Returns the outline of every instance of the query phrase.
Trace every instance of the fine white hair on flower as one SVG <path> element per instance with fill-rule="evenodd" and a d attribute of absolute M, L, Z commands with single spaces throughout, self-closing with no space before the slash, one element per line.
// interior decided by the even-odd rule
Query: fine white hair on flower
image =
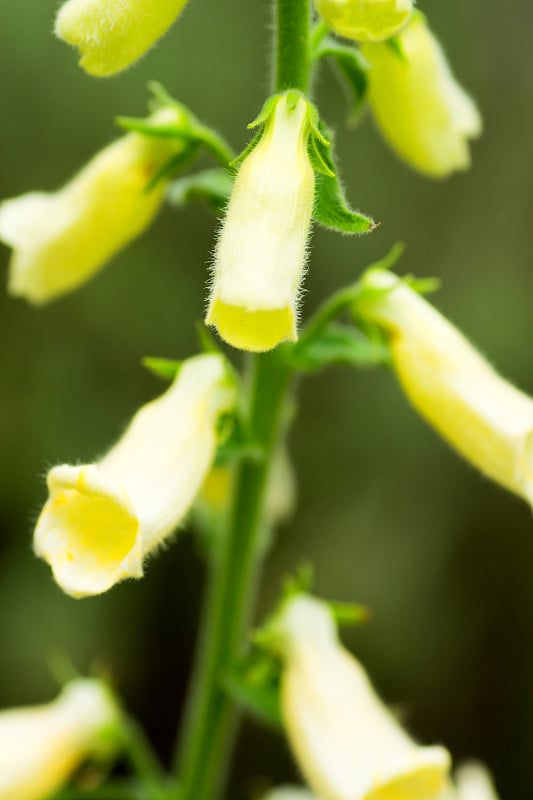
<path fill-rule="evenodd" d="M 67 0 L 61 7 L 57 16 L 55 30 L 58 37 L 79 50 L 81 56 L 80 64 L 89 74 L 102 77 L 112 75 L 124 70 L 141 58 L 171 26 L 184 8 L 187 0 L 157 0 L 157 4 L 150 0 L 113 0 Z"/>
<path fill-rule="evenodd" d="M 296 339 L 299 293 L 305 269 L 314 198 L 314 173 L 307 150 L 310 129 L 308 103 L 302 96 L 290 103 L 287 95 L 283 95 L 276 100 L 259 142 L 244 160 L 237 174 L 224 221 L 217 240 L 206 323 L 215 326 L 222 338 L 234 347 L 257 352 L 270 350 L 282 341 Z"/>
<path fill-rule="evenodd" d="M 191 507 L 212 465 L 217 449 L 217 427 L 220 416 L 232 409 L 235 401 L 235 384 L 222 355 L 206 354 L 189 359 L 183 364 L 175 381 L 165 393 L 139 410 L 120 440 L 98 463 L 79 466 L 61 465 L 52 469 L 48 476 L 49 497 L 36 524 L 34 543 L 36 553 L 49 563 L 57 582 L 65 592 L 75 597 L 100 594 L 125 578 L 142 577 L 144 561 L 181 523 Z"/>

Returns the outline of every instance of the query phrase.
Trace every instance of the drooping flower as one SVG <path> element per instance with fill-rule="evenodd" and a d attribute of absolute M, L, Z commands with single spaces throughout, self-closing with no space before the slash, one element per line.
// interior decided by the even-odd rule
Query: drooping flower
<path fill-rule="evenodd" d="M 169 29 L 185 6 L 186 0 L 80 0 L 68 0 L 60 8 L 56 21 L 55 32 L 58 37 L 78 49 L 81 55 L 80 65 L 90 74 L 100 77 L 109 76 L 120 72 L 133 64 Z"/>
<path fill-rule="evenodd" d="M 391 352 L 396 373 L 408 398 L 416 409 L 445 439 L 482 472 L 511 491 L 533 503 L 533 400 L 503 379 L 457 330 L 428 302 L 393 274 L 383 270 L 371 270 L 363 280 L 363 286 L 370 290 L 366 300 L 364 291 L 356 310 L 366 320 L 382 326 L 389 334 Z"/>
<path fill-rule="evenodd" d="M 309 105 L 303 97 L 294 98 L 294 92 L 279 97 L 266 123 L 261 140 L 243 162 L 238 172 L 216 250 L 213 282 L 206 323 L 215 326 L 223 339 L 235 347 L 258 352 L 270 350 L 284 340 L 295 341 L 298 294 L 305 267 L 306 243 L 310 227 L 314 196 L 314 174 L 307 150 L 307 144 L 311 129 L 309 119 Z"/>
<path fill-rule="evenodd" d="M 367 42 L 375 42 L 387 39 L 396 34 L 407 22 L 413 10 L 413 0 L 314 0 L 318 12 L 337 35 L 358 41 Z"/>
<path fill-rule="evenodd" d="M 209 354 L 195 357 L 185 362 L 171 387 L 162 395 L 138 411 L 121 439 L 99 463 L 80 466 L 55 466 L 48 474 L 49 498 L 37 522 L 34 543 L 36 553 L 50 564 L 57 582 L 66 593 L 76 597 L 99 594 L 125 578 L 142 576 L 144 558 L 171 534 L 188 512 L 213 462 L 217 444 L 217 424 L 221 415 L 232 408 L 235 400 L 235 385 L 222 356 Z"/>
<path fill-rule="evenodd" d="M 119 719 L 119 712 L 108 689 L 99 681 L 90 679 L 78 679 L 68 684 L 55 701 L 43 706 L 12 709 L 0 712 L 0 800 L 43 800 L 58 791 L 68 780 L 73 773 L 87 758 L 116 746 L 116 730 Z"/>
<path fill-rule="evenodd" d="M 419 747 L 403 730 L 378 697 L 362 667 L 340 644 L 331 612 L 326 604 L 305 595 L 298 595 L 288 601 L 277 620 L 278 645 L 284 660 L 281 689 L 283 719 L 290 743 L 305 778 L 314 793 L 323 800 L 440 800 L 446 784 L 450 761 L 448 752 L 442 747 Z"/>
<path fill-rule="evenodd" d="M 475 103 L 455 79 L 439 43 L 428 27 L 423 16 L 415 11 L 409 24 L 398 33 L 393 45 L 389 42 L 363 44 L 362 52 L 371 65 L 369 97 L 374 117 L 384 137 L 397 154 L 412 167 L 431 177 L 445 177 L 457 170 L 467 169 L 470 165 L 469 140 L 480 136 L 482 128 L 481 118 Z"/>
<path fill-rule="evenodd" d="M 9 294 L 24 297 L 34 304 L 42 304 L 74 289 L 89 279 L 119 251 L 142 233 L 150 224 L 161 207 L 166 184 L 162 180 L 152 189 L 147 188 L 151 179 L 167 161 L 185 146 L 179 139 L 150 136 L 130 133 L 99 152 L 68 184 L 55 193 L 34 192 L 3 202 L 0 206 L 0 239 L 15 249 L 10 264 L 8 287 Z M 178 123 L 181 113 L 176 107 L 158 110 L 150 119 L 153 123 Z"/>
<path fill-rule="evenodd" d="M 467 762 L 458 768 L 455 775 L 458 800 L 499 800 L 491 774 L 484 764 L 477 762 Z"/>

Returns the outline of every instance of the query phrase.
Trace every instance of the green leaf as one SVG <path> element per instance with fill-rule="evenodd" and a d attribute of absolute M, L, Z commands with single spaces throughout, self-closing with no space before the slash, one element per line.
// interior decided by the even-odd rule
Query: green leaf
<path fill-rule="evenodd" d="M 157 376 L 165 380 L 173 381 L 177 376 L 183 364 L 183 361 L 177 360 L 153 357 L 144 357 L 141 362 L 143 366 Z"/>
<path fill-rule="evenodd" d="M 251 655 L 231 669 L 227 671 L 222 680 L 223 687 L 238 704 L 252 715 L 270 727 L 277 729 L 282 729 L 282 719 L 280 699 L 280 685 L 281 667 L 278 661 L 267 654 L 252 651 Z"/>
<path fill-rule="evenodd" d="M 348 90 L 350 110 L 349 115 L 349 121 L 353 123 L 357 120 L 366 104 L 369 86 L 370 65 L 357 48 L 341 44 L 329 37 L 319 45 L 315 58 L 322 58 L 327 57 L 334 65 L 336 74 L 338 74 L 344 87 Z"/>
<path fill-rule="evenodd" d="M 291 363 L 298 369 L 305 372 L 315 371 L 333 364 L 344 364 L 361 368 L 366 368 L 389 363 L 389 350 L 382 341 L 367 337 L 353 327 L 336 323 L 332 323 L 315 337 L 302 343 L 301 347 L 296 344 L 290 357 Z"/>
<path fill-rule="evenodd" d="M 209 169 L 179 178 L 171 183 L 167 191 L 167 196 L 170 203 L 177 207 L 181 207 L 194 200 L 200 199 L 205 201 L 217 211 L 223 210 L 226 205 L 233 186 L 233 178 L 227 169 Z"/>

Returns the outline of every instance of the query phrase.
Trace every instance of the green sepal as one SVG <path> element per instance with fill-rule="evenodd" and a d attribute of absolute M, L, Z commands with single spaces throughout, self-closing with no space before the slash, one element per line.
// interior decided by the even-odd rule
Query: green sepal
<path fill-rule="evenodd" d="M 228 170 L 220 168 L 205 170 L 189 175 L 177 179 L 170 184 L 167 191 L 167 197 L 172 206 L 181 207 L 192 201 L 199 199 L 205 201 L 218 212 L 224 209 L 230 196 L 233 184 L 233 178 Z"/>
<path fill-rule="evenodd" d="M 343 86 L 347 89 L 349 96 L 349 103 L 350 109 L 348 118 L 350 123 L 356 122 L 366 104 L 369 86 L 369 80 L 370 66 L 368 62 L 357 48 L 341 44 L 333 38 L 329 37 L 320 43 L 315 54 L 315 59 L 328 58 L 336 68 L 335 72 L 339 77 Z"/>
<path fill-rule="evenodd" d="M 185 145 L 182 151 L 171 158 L 158 170 L 154 174 L 144 189 L 145 192 L 149 192 L 161 181 L 171 177 L 177 170 L 182 170 L 192 162 L 198 153 L 198 145 L 190 143 Z"/>
<path fill-rule="evenodd" d="M 169 359 L 154 357 L 144 357 L 141 362 L 143 366 L 155 375 L 163 380 L 174 381 L 183 365 L 184 361 L 180 360 Z"/>
<path fill-rule="evenodd" d="M 356 626 L 367 623 L 371 617 L 371 612 L 368 607 L 360 604 L 339 602 L 333 601 L 328 601 L 328 605 L 338 627 Z"/>
<path fill-rule="evenodd" d="M 222 686 L 231 697 L 246 711 L 269 727 L 276 729 L 282 729 L 282 718 L 280 697 L 281 665 L 277 659 L 272 657 L 267 653 L 261 652 L 254 648 L 248 656 L 226 672 L 222 678 Z"/>
<path fill-rule="evenodd" d="M 316 167 L 315 194 L 315 200 L 313 214 L 315 221 L 327 228 L 349 234 L 360 234 L 370 232 L 378 226 L 373 219 L 350 208 L 345 197 L 344 192 L 335 163 L 333 148 L 330 142 L 331 138 L 322 124 L 321 129 L 328 144 L 326 145 L 320 140 L 312 135 L 309 140 L 313 142 L 313 150 L 309 150 L 311 160 L 314 166 L 313 158 L 316 151 L 320 152 L 320 157 L 327 167 L 327 171 Z"/>
<path fill-rule="evenodd" d="M 215 460 L 215 466 L 223 466 L 244 459 L 260 462 L 265 458 L 264 450 L 253 437 L 241 415 L 237 411 L 224 417 L 223 427 L 221 426 L 219 434 L 219 444 Z"/>
<path fill-rule="evenodd" d="M 336 323 L 332 323 L 314 337 L 303 342 L 301 347 L 296 344 L 289 356 L 290 362 L 295 368 L 303 372 L 313 372 L 334 364 L 343 364 L 360 368 L 367 368 L 385 364 L 389 362 L 389 351 L 384 342 L 376 338 L 368 337 L 353 327 Z"/>

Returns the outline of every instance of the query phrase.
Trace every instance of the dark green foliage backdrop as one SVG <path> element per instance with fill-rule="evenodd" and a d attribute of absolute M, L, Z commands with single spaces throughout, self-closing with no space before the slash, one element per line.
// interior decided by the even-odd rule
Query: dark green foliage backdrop
<path fill-rule="evenodd" d="M 485 481 L 459 459 L 413 414 L 388 371 L 363 374 L 340 369 L 307 380 L 302 388 L 300 410 L 291 443 L 299 478 L 299 510 L 296 519 L 281 531 L 268 566 L 259 605 L 265 610 L 275 599 L 281 575 L 305 557 L 317 563 L 317 590 L 327 596 L 364 601 L 375 611 L 372 623 L 348 636 L 354 651 L 364 658 L 386 698 L 403 706 L 413 732 L 429 741 L 442 740 L 459 756 L 480 755 L 496 771 L 503 800 L 521 800 L 530 794 L 530 764 L 533 747 L 533 521 L 527 506 Z M 37 311 L 0 293 L 0 706 L 42 701 L 55 691 L 47 664 L 53 649 L 66 650 L 83 670 L 96 660 L 110 666 L 130 705 L 141 716 L 165 757 L 170 753 L 176 711 L 183 699 L 197 623 L 204 572 L 193 538 L 185 534 L 152 562 L 142 583 L 123 585 L 102 598 L 77 602 L 62 596 L 31 551 L 31 524 L 45 496 L 42 477 L 49 464 L 91 459 L 110 445 L 133 410 L 162 387 L 138 365 L 142 355 L 184 356 L 195 350 L 194 321 L 201 316 L 214 223 L 206 209 L 196 205 L 178 214 L 166 209 L 149 233 L 79 292 Z M 401 268 L 422 276 L 440 275 L 445 281 L 436 301 L 509 378 L 533 394 L 531 298 L 533 291 L 531 40 L 533 13 L 527 0 L 504 3 L 421 0 L 461 79 L 479 101 L 485 120 L 485 136 L 474 148 L 474 169 L 443 183 L 426 181 L 397 162 L 377 136 L 368 117 L 358 130 L 339 132 L 338 148 L 350 200 L 383 222 L 376 234 L 359 241 L 316 231 L 303 312 L 306 316 L 328 292 L 350 280 L 399 238 L 408 244 Z M 79 71 L 73 54 L 50 35 L 56 0 L 20 0 L 0 5 L 0 198 L 36 188 L 54 189 L 114 135 L 113 115 L 144 112 L 147 79 L 157 78 L 207 122 L 216 125 L 238 147 L 245 142 L 245 126 L 260 107 L 268 88 L 266 31 L 271 20 L 268 0 L 192 0 L 180 23 L 138 67 L 119 79 L 98 82 Z M 240 798 L 267 777 L 288 778 L 293 772 L 284 742 L 250 724 L 239 748 L 233 795 Z M 326 69 L 317 86 L 320 106 L 331 123 L 343 125 L 343 96 Z M 9 252 L 0 251 L 3 282 Z"/>

